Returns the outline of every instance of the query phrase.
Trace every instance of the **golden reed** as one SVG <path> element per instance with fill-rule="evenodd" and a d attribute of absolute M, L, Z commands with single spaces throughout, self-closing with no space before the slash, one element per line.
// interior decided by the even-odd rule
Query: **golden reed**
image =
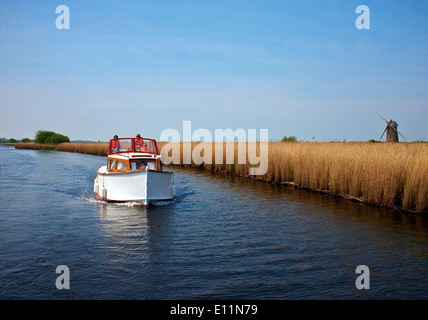
<path fill-rule="evenodd" d="M 29 142 L 31 143 L 16 143 L 14 148 L 21 149 L 49 150 L 61 151 L 88 154 L 102 156 L 107 156 L 108 152 L 108 143 L 62 143 L 57 145 L 51 144 L 40 144 Z"/>
<path fill-rule="evenodd" d="M 222 164 L 215 164 L 215 143 L 211 144 L 212 150 L 212 164 L 193 164 L 189 166 L 207 170 L 252 178 L 278 184 L 284 184 L 316 191 L 323 192 L 376 205 L 384 206 L 416 212 L 428 212 L 428 143 L 376 143 L 354 142 L 269 142 L 268 169 L 266 173 L 260 176 L 249 176 L 249 168 L 257 165 L 243 164 L 237 164 L 238 154 L 237 142 L 234 147 L 235 159 L 235 164 L 226 164 L 225 158 Z M 56 150 L 107 156 L 108 143 L 63 143 L 56 146 Z M 180 164 L 183 164 L 183 143 L 180 143 Z M 17 143 L 15 148 L 23 148 L 31 143 Z M 159 141 L 158 146 L 160 151 L 168 143 Z M 223 143 L 223 157 L 226 156 L 226 147 Z M 199 143 L 191 143 L 192 150 Z"/>
<path fill-rule="evenodd" d="M 26 143 L 22 143 L 18 142 L 20 143 L 14 143 L 15 148 L 20 149 L 24 149 L 43 150 L 55 150 L 57 149 L 57 145 L 51 144 L 40 144 L 32 142 Z"/>
<path fill-rule="evenodd" d="M 62 143 L 58 145 L 58 151 L 62 151 L 88 154 L 100 156 L 107 156 L 108 152 L 109 143 L 92 143 L 80 142 L 78 143 Z"/>

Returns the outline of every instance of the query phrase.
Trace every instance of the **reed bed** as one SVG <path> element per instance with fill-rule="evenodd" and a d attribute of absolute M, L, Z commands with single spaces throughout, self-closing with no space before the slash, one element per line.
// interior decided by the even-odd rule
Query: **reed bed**
<path fill-rule="evenodd" d="M 58 151 L 60 151 L 80 153 L 88 154 L 100 156 L 107 156 L 108 152 L 109 143 L 97 142 L 99 143 L 82 142 L 78 142 L 80 143 L 62 143 L 58 145 Z"/>
<path fill-rule="evenodd" d="M 192 162 L 190 166 L 208 170 L 257 179 L 273 183 L 295 186 L 376 205 L 416 212 L 428 212 L 428 144 L 420 143 L 376 143 L 350 142 L 327 142 L 323 143 L 313 142 L 268 142 L 268 168 L 265 174 L 257 176 L 249 176 L 249 168 L 258 166 L 248 164 L 225 164 L 215 164 L 214 154 L 215 150 L 215 144 L 207 144 L 204 148 L 212 148 L 212 164 L 197 164 Z M 179 161 L 183 164 L 183 143 L 180 143 L 181 156 Z M 238 158 L 237 142 L 234 148 L 235 162 Z M 168 155 L 167 151 L 173 146 L 169 145 L 163 153 L 164 160 Z M 159 150 L 165 147 L 167 143 L 159 143 Z M 192 151 L 199 143 L 191 143 Z M 169 156 L 173 155 L 170 149 Z"/>
<path fill-rule="evenodd" d="M 40 144 L 32 142 L 27 142 L 29 143 L 16 143 L 12 144 L 14 145 L 16 149 L 24 149 L 43 150 L 57 150 L 58 145 L 52 144 Z"/>
<path fill-rule="evenodd" d="M 238 164 L 238 142 L 233 143 L 234 157 L 235 161 L 230 164 L 226 164 L 226 143 L 216 146 L 223 149 L 223 162 L 215 164 L 215 143 L 175 143 L 159 142 L 158 146 L 164 161 L 173 155 L 172 149 L 179 152 L 178 160 L 173 165 L 184 165 L 183 147 L 189 148 L 192 152 L 196 149 L 201 156 L 206 152 L 212 152 L 210 163 L 196 163 L 192 161 L 187 165 L 196 168 L 256 179 L 278 184 L 283 184 L 330 194 L 371 204 L 415 212 L 428 212 L 428 144 L 422 143 L 380 143 L 346 142 L 268 142 L 268 169 L 263 175 L 249 175 L 250 167 L 258 167 L 248 163 Z M 47 146 L 55 150 L 90 154 L 101 156 L 106 156 L 108 151 L 108 143 L 63 143 L 56 146 Z M 39 145 L 32 143 L 17 143 L 15 147 L 31 149 L 46 148 L 46 145 Z M 260 155 L 260 145 L 256 143 L 257 149 L 257 155 Z"/>
<path fill-rule="evenodd" d="M 108 152 L 108 143 L 72 143 L 50 144 L 39 144 L 31 142 L 29 143 L 16 143 L 14 148 L 21 149 L 48 150 L 52 150 L 59 151 L 79 153 L 95 155 L 100 156 L 107 156 Z"/>

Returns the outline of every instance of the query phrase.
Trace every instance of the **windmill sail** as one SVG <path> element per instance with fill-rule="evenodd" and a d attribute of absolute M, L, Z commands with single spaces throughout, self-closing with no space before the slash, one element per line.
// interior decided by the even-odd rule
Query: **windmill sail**
<path fill-rule="evenodd" d="M 381 140 L 388 128 L 389 127 L 386 127 L 381 136 L 380 139 Z"/>

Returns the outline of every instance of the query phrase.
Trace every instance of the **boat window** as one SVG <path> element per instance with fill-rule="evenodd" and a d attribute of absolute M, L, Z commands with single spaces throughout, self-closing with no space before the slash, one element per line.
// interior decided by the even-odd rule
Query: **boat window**
<path fill-rule="evenodd" d="M 143 152 L 156 153 L 156 147 L 153 141 L 149 139 L 140 138 L 136 138 L 135 141 L 135 151 L 138 152 Z"/>
<path fill-rule="evenodd" d="M 119 147 L 120 152 L 132 151 L 132 139 L 120 139 L 120 149 Z"/>
<path fill-rule="evenodd" d="M 110 164 L 109 168 L 111 169 L 115 169 L 115 160 L 110 160 Z"/>
<path fill-rule="evenodd" d="M 143 166 L 143 161 L 141 160 L 137 161 L 136 162 L 137 170 L 141 169 Z"/>
<path fill-rule="evenodd" d="M 150 169 L 155 169 L 155 163 L 151 161 L 149 162 L 147 162 L 147 167 Z"/>
<path fill-rule="evenodd" d="M 121 138 L 116 140 L 112 139 L 110 143 L 110 153 L 126 152 L 131 151 L 132 151 L 132 139 L 130 138 L 126 138 L 124 139 Z"/>
<path fill-rule="evenodd" d="M 142 138 L 120 138 L 118 139 L 111 139 L 110 142 L 109 154 L 119 153 L 124 152 L 140 152 L 147 153 L 158 154 L 158 151 L 156 141 L 152 139 Z"/>
<path fill-rule="evenodd" d="M 125 170 L 126 168 L 125 163 L 121 161 L 117 161 L 117 170 Z"/>

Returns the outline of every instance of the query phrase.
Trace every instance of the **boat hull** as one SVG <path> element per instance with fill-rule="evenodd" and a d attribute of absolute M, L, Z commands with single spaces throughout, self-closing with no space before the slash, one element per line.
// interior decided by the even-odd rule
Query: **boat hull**
<path fill-rule="evenodd" d="M 154 201 L 169 200 L 175 197 L 174 177 L 172 172 L 149 170 L 119 173 L 108 173 L 104 165 L 97 171 L 97 177 L 94 181 L 94 191 L 97 198 L 105 201 L 118 202 L 141 202 L 146 205 Z"/>

